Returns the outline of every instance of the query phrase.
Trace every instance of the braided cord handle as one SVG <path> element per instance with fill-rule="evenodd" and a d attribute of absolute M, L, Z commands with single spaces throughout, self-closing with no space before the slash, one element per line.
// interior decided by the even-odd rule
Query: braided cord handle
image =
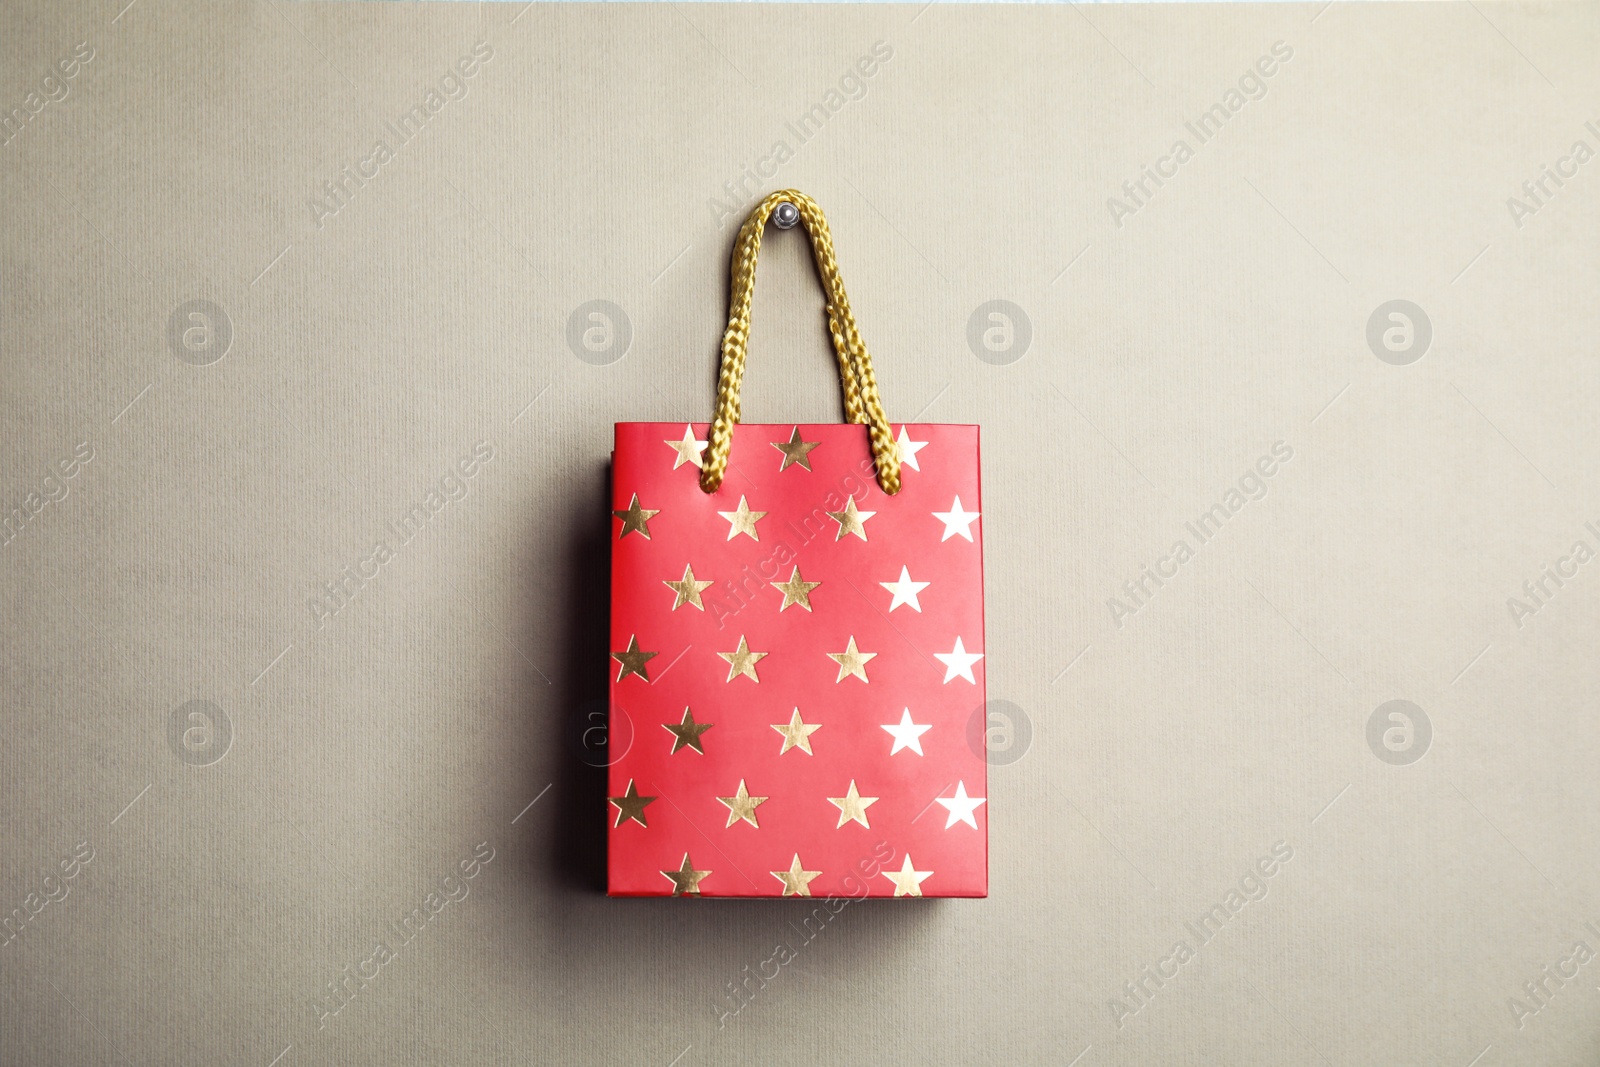
<path fill-rule="evenodd" d="M 785 201 L 794 205 L 811 242 L 814 258 L 826 295 L 826 315 L 839 366 L 846 414 L 850 422 L 867 425 L 880 486 L 891 496 L 900 489 L 900 460 L 893 434 L 880 400 L 870 356 L 861 340 L 835 260 L 831 235 L 821 209 L 812 199 L 793 189 L 771 193 L 758 204 L 739 230 L 732 263 L 729 322 L 723 338 L 716 409 L 699 484 L 706 493 L 716 492 L 723 480 L 731 449 L 733 428 L 740 420 L 740 392 L 745 364 L 757 260 L 766 222 L 776 208 Z"/>

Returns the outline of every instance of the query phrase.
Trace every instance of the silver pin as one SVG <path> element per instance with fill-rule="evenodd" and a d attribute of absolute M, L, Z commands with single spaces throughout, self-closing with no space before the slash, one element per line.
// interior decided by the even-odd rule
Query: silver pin
<path fill-rule="evenodd" d="M 789 229 L 795 227 L 800 222 L 800 213 L 793 203 L 785 201 L 777 205 L 772 216 L 774 222 L 781 229 Z"/>

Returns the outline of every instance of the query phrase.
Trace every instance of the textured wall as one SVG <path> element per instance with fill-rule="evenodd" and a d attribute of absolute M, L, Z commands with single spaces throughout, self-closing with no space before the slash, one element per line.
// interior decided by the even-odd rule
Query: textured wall
<path fill-rule="evenodd" d="M 1600 501 L 1593 376 L 1600 180 L 1600 20 L 1593 5 L 1038 7 L 185 5 L 172 0 L 69 2 L 0 10 L 0 366 L 4 727 L 0 1058 L 8 1064 L 803 1063 L 1592 1064 L 1600 1055 L 1600 726 L 1596 722 Z M 733 221 L 757 194 L 790 183 L 824 204 L 891 418 L 983 424 L 992 751 L 990 899 L 852 904 L 806 941 L 795 902 L 612 901 L 599 895 L 604 789 L 585 730 L 605 688 L 605 464 L 614 420 L 707 418 Z M 770 239 L 758 294 L 745 412 L 757 422 L 839 417 L 811 271 L 793 234 Z M 614 328 L 583 340 L 593 300 Z"/>

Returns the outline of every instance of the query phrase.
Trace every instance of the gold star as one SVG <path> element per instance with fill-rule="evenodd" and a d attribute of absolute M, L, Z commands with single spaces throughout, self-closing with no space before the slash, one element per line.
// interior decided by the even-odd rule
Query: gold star
<path fill-rule="evenodd" d="M 813 755 L 809 739 L 811 734 L 821 728 L 821 724 L 808 724 L 804 723 L 796 707 L 788 724 L 772 724 L 772 728 L 785 737 L 779 756 L 793 749 L 798 749 L 809 755 Z"/>
<path fill-rule="evenodd" d="M 828 801 L 836 806 L 840 812 L 836 828 L 843 827 L 848 821 L 854 821 L 865 827 L 870 828 L 865 809 L 878 801 L 879 797 L 864 797 L 859 794 L 855 780 L 852 779 L 845 797 L 828 797 Z"/>
<path fill-rule="evenodd" d="M 846 651 L 839 653 L 827 653 L 828 657 L 840 664 L 836 684 L 843 681 L 847 677 L 853 675 L 865 682 L 869 682 L 865 670 L 866 663 L 876 657 L 877 653 L 859 651 L 854 637 L 851 635 Z"/>
<path fill-rule="evenodd" d="M 726 827 L 732 827 L 742 819 L 750 824 L 759 828 L 755 810 L 760 805 L 766 802 L 769 798 L 764 796 L 752 796 L 748 793 L 744 779 L 741 778 L 736 794 L 730 797 L 716 797 L 719 801 L 729 808 L 729 812 Z"/>
<path fill-rule="evenodd" d="M 612 515 L 622 520 L 623 525 L 619 540 L 630 532 L 638 531 L 645 539 L 650 539 L 651 535 L 647 523 L 651 519 L 660 513 L 660 509 L 648 510 L 640 507 L 638 495 L 634 493 L 629 508 L 624 510 L 614 510 Z"/>
<path fill-rule="evenodd" d="M 630 637 L 629 647 L 624 651 L 611 653 L 612 657 L 618 661 L 621 666 L 616 681 L 620 683 L 628 674 L 635 674 L 649 683 L 647 661 L 659 654 L 658 652 L 646 652 L 639 649 L 636 635 Z"/>
<path fill-rule="evenodd" d="M 665 870 L 660 872 L 674 883 L 672 896 L 679 896 L 687 894 L 700 895 L 699 883 L 713 871 L 707 870 L 695 870 L 688 853 L 686 852 L 678 870 Z"/>
<path fill-rule="evenodd" d="M 634 821 L 643 826 L 648 826 L 644 814 L 644 808 L 655 800 L 656 796 L 641 796 L 637 791 L 635 783 L 631 778 L 622 796 L 607 798 L 618 810 L 614 827 L 620 826 L 625 819 Z"/>
<path fill-rule="evenodd" d="M 911 857 L 907 853 L 900 872 L 886 871 L 880 873 L 895 883 L 894 897 L 908 896 L 921 897 L 920 883 L 932 875 L 933 871 L 918 871 L 913 868 Z"/>
<path fill-rule="evenodd" d="M 752 511 L 748 506 L 746 499 L 742 494 L 737 510 L 732 512 L 717 512 L 720 516 L 730 522 L 730 529 L 727 540 L 731 540 L 740 533 L 746 534 L 754 540 L 759 541 L 756 523 L 769 513 L 762 511 Z"/>
<path fill-rule="evenodd" d="M 715 724 L 708 723 L 696 723 L 691 710 L 686 706 L 680 724 L 663 723 L 663 728 L 672 733 L 675 739 L 670 754 L 674 754 L 682 748 L 688 747 L 699 753 L 704 754 L 701 736 Z"/>
<path fill-rule="evenodd" d="M 663 583 L 673 590 L 676 596 L 672 611 L 686 604 L 704 611 L 701 595 L 702 591 L 715 583 L 711 581 L 697 581 L 690 565 L 686 565 L 682 579 L 678 581 L 664 580 Z"/>
<path fill-rule="evenodd" d="M 801 860 L 795 853 L 789 870 L 769 872 L 775 877 L 779 879 L 784 886 L 781 896 L 811 896 L 809 882 L 820 875 L 821 871 L 809 871 L 802 869 Z"/>
<path fill-rule="evenodd" d="M 691 463 L 698 468 L 703 468 L 702 452 L 707 446 L 708 442 L 704 440 L 695 440 L 691 426 L 686 424 L 683 439 L 676 441 L 670 439 L 663 441 L 677 453 L 672 470 L 676 470 L 685 463 Z"/>
<path fill-rule="evenodd" d="M 780 473 L 793 465 L 798 465 L 808 471 L 812 471 L 807 454 L 821 443 L 801 441 L 799 430 L 796 425 L 788 442 L 771 442 L 772 446 L 785 455 L 780 468 Z"/>
<path fill-rule="evenodd" d="M 759 678 L 756 671 L 756 664 L 769 654 L 764 652 L 754 652 L 749 649 L 745 636 L 741 635 L 738 648 L 732 652 L 718 652 L 717 654 L 731 665 L 726 681 L 731 682 L 737 676 L 744 675 L 759 683 Z"/>
<path fill-rule="evenodd" d="M 813 610 L 810 600 L 810 592 L 820 586 L 821 582 L 804 582 L 796 565 L 786 583 L 772 582 L 770 584 L 784 594 L 784 600 L 780 607 L 780 612 L 792 605 L 799 605 L 809 612 Z"/>
<path fill-rule="evenodd" d="M 847 504 L 843 511 L 826 513 L 839 524 L 836 541 L 841 539 L 848 533 L 854 534 L 862 540 L 868 540 L 864 525 L 865 521 L 875 516 L 876 512 L 866 512 L 858 511 L 854 498 L 847 498 Z"/>

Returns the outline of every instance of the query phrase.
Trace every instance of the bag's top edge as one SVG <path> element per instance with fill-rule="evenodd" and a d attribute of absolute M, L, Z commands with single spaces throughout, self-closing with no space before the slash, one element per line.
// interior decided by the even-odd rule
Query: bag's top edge
<path fill-rule="evenodd" d="M 735 426 L 735 433 L 740 429 L 763 429 L 779 427 L 786 429 L 798 427 L 810 430 L 831 428 L 867 430 L 866 425 L 841 422 L 802 422 L 787 421 L 773 423 L 741 422 Z M 675 427 L 680 429 L 685 426 L 700 428 L 710 427 L 706 421 L 691 421 L 635 420 L 615 422 L 614 426 Z M 979 428 L 981 424 L 974 423 L 926 422 L 902 422 L 891 419 L 890 426 L 973 428 Z"/>

